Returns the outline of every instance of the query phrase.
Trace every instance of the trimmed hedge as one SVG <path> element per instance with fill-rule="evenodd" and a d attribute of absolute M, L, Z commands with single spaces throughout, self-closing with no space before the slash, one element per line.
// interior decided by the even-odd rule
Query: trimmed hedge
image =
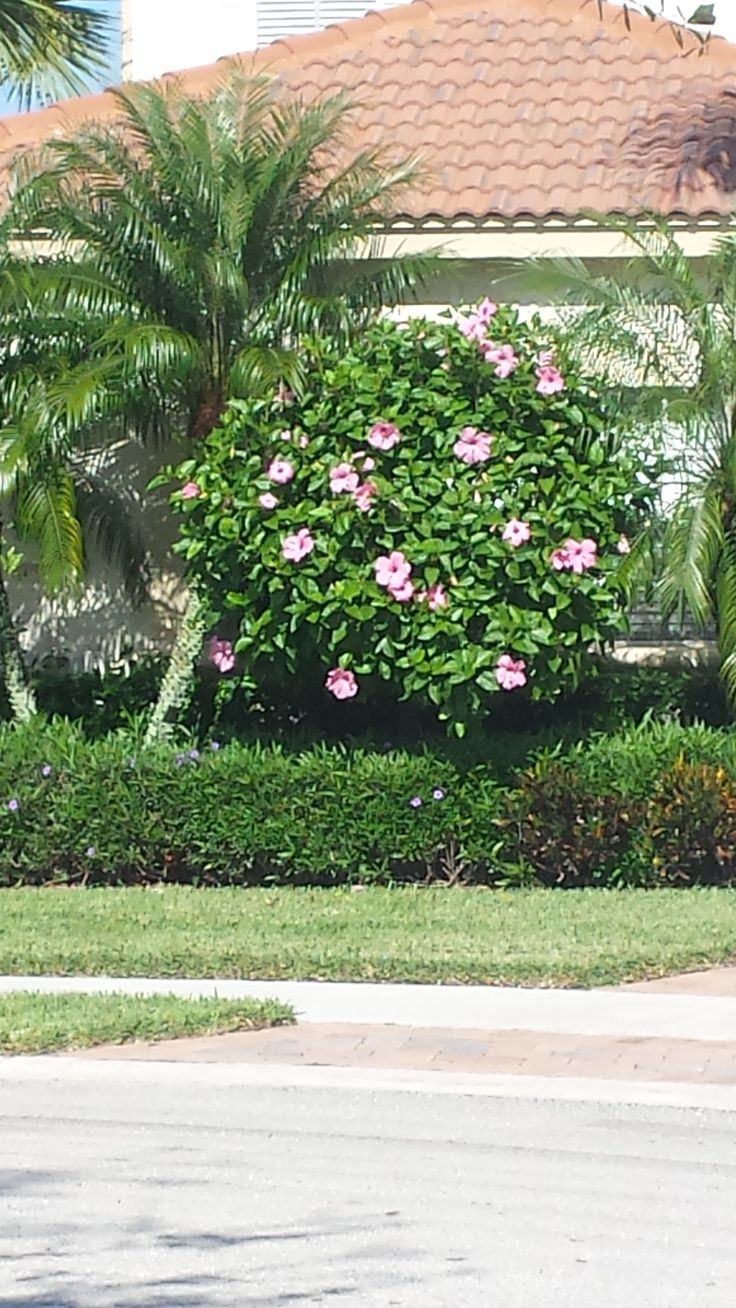
<path fill-rule="evenodd" d="M 530 766 L 511 772 L 500 740 L 495 762 L 465 767 L 448 753 L 375 752 L 322 745 L 293 754 L 276 747 L 241 744 L 177 751 L 168 747 L 136 754 L 124 736 L 88 742 L 77 727 L 64 724 L 0 731 L 0 886 L 54 882 L 125 884 L 166 880 L 216 885 L 282 883 L 327 885 L 337 882 L 435 880 L 514 884 L 536 880 L 549 885 L 723 883 L 736 879 L 736 733 L 710 728 L 648 723 L 563 750 L 536 748 Z"/>

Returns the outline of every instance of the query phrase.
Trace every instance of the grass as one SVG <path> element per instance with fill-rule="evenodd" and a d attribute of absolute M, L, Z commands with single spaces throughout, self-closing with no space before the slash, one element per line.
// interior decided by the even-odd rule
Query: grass
<path fill-rule="evenodd" d="M 38 1053 L 64 1049 L 80 1049 L 102 1044 L 118 1044 L 259 1029 L 293 1021 L 293 1010 L 277 1002 L 229 1001 L 214 999 L 183 999 L 170 996 L 141 997 L 115 994 L 107 995 L 15 993 L 2 996 L 0 1003 L 0 1053 Z"/>
<path fill-rule="evenodd" d="M 0 891 L 0 974 L 200 976 L 483 983 L 584 987 L 660 975 L 736 960 L 736 890 L 717 889 L 659 890 L 510 891 L 368 888 L 359 892 L 342 889 L 198 889 L 171 886 L 158 892 L 144 889 L 25 889 Z"/>

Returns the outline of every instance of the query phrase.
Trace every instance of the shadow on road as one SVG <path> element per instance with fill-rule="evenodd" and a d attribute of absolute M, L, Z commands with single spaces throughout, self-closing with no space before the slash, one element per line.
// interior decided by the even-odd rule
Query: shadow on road
<path fill-rule="evenodd" d="M 327 1300 L 355 1294 L 355 1286 L 316 1286 L 309 1290 L 264 1296 L 260 1294 L 250 1296 L 237 1289 L 233 1298 L 212 1297 L 219 1283 L 213 1278 L 213 1284 L 209 1290 L 195 1291 L 184 1290 L 159 1293 L 154 1289 L 135 1290 L 134 1297 L 119 1297 L 119 1293 L 110 1299 L 95 1296 L 95 1308 L 288 1308 L 291 1304 L 310 1303 L 317 1305 Z M 0 1296 L 0 1308 L 91 1308 L 91 1301 L 86 1295 L 82 1298 L 56 1292 L 52 1294 Z"/>

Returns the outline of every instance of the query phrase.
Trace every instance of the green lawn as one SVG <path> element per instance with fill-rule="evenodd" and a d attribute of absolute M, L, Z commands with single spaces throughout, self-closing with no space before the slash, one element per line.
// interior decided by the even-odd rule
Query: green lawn
<path fill-rule="evenodd" d="M 590 986 L 736 960 L 736 891 L 707 889 L 640 891 L 553 891 L 493 892 L 480 889 L 250 890 L 205 890 L 171 887 L 160 892 L 138 889 L 0 890 L 0 974 L 200 976 L 466 982 L 531 985 Z"/>
<path fill-rule="evenodd" d="M 168 996 L 140 997 L 115 994 L 109 995 L 14 993 L 0 997 L 0 1053 L 39 1053 L 53 1050 L 83 1048 L 109 1043 L 116 1044 L 258 1029 L 293 1021 L 293 1011 L 277 1002 L 229 1001 L 214 999 L 185 999 Z"/>

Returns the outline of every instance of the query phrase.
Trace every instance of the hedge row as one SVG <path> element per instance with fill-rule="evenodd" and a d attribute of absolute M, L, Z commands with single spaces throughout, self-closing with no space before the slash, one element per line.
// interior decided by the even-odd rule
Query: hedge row
<path fill-rule="evenodd" d="M 123 736 L 89 742 L 69 723 L 46 729 L 0 730 L 0 884 L 182 882 L 225 884 L 376 882 L 431 879 L 509 884 L 536 880 L 549 885 L 723 883 L 736 879 L 736 732 L 650 723 L 565 750 L 538 749 L 529 766 L 509 776 L 500 741 L 497 763 L 465 768 L 441 754 L 382 753 L 323 746 L 292 754 L 278 748 L 234 743 L 179 751 L 167 748 L 136 754 Z"/>

